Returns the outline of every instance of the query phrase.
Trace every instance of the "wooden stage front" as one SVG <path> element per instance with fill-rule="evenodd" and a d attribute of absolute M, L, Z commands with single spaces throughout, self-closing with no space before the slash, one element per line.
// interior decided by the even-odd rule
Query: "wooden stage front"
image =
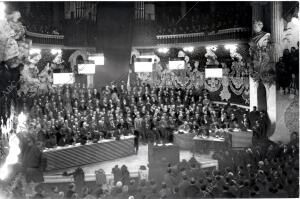
<path fill-rule="evenodd" d="M 89 144 L 73 146 L 68 146 L 54 149 L 46 150 L 45 149 L 43 153 L 47 159 L 47 167 L 46 171 L 48 171 L 64 169 L 86 165 L 121 158 L 135 154 L 134 143 L 134 136 L 127 136 L 118 140 L 112 140 L 114 139 L 106 140 L 102 140 L 97 143 L 93 143 Z"/>

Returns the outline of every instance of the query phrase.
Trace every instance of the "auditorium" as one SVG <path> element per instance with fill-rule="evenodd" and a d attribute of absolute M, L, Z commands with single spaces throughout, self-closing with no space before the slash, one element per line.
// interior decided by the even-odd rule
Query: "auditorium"
<path fill-rule="evenodd" d="M 188 199 L 211 198 L 299 198 L 299 1 L 294 1 L 0 1 L 0 199 Z"/>

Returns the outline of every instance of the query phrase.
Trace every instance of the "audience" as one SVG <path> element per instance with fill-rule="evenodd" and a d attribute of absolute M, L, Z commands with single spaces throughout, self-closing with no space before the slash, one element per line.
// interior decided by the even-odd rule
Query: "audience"
<path fill-rule="evenodd" d="M 117 141 L 122 136 L 126 136 L 130 134 L 135 135 L 136 139 L 136 146 L 138 151 L 139 140 L 143 143 L 165 143 L 172 142 L 174 132 L 181 129 L 188 132 L 194 132 L 199 135 L 225 136 L 219 133 L 219 129 L 224 128 L 239 128 L 243 126 L 245 130 L 249 127 L 253 127 L 257 136 L 258 140 L 266 139 L 266 127 L 268 123 L 267 115 L 263 112 L 257 112 L 249 115 L 246 110 L 233 106 L 229 103 L 225 106 L 219 105 L 214 105 L 209 99 L 209 94 L 207 91 L 199 92 L 194 89 L 185 90 L 181 88 L 158 88 L 145 85 L 137 87 L 133 87 L 130 91 L 126 89 L 124 82 L 119 86 L 112 85 L 106 87 L 100 92 L 96 89 L 87 89 L 85 85 L 81 86 L 77 85 L 70 86 L 56 87 L 53 93 L 46 94 L 31 98 L 27 97 L 21 97 L 19 103 L 19 111 L 23 111 L 28 117 L 29 132 L 34 135 L 43 148 L 53 148 L 60 146 L 73 145 L 77 143 L 84 145 L 88 142 L 95 143 L 102 139 L 108 139 L 115 138 Z"/>
<path fill-rule="evenodd" d="M 245 6 L 242 6 L 237 8 L 229 7 L 228 8 L 224 7 L 221 9 L 215 11 L 215 14 L 209 13 L 205 10 L 201 10 L 193 9 L 189 14 L 184 16 L 184 18 L 178 17 L 175 14 L 173 18 L 168 15 L 168 18 L 162 18 L 160 21 L 161 24 L 158 28 L 158 34 L 161 35 L 182 34 L 193 33 L 198 33 L 202 32 L 206 33 L 213 32 L 217 33 L 219 30 L 233 28 L 244 27 L 248 27 L 251 22 L 251 13 L 249 13 Z"/>
<path fill-rule="evenodd" d="M 276 63 L 277 78 L 277 82 L 279 87 L 282 94 L 293 94 L 295 95 L 297 90 L 299 90 L 299 87 L 297 82 L 299 82 L 299 42 L 297 43 L 298 49 L 294 48 L 293 46 L 289 52 L 289 49 L 285 49 L 283 52 L 283 56 L 279 58 L 279 62 Z"/>
<path fill-rule="evenodd" d="M 279 198 L 284 198 L 291 197 L 295 198 L 299 196 L 299 143 L 292 141 L 287 145 L 271 143 L 260 144 L 245 150 L 231 150 L 215 152 L 213 156 L 219 163 L 219 167 L 212 169 L 203 169 L 199 163 L 193 157 L 189 161 L 183 160 L 176 165 L 168 165 L 163 182 L 155 182 L 154 180 L 130 178 L 129 173 L 124 175 L 120 170 L 120 176 L 114 178 L 114 186 L 107 190 L 103 184 L 96 188 L 84 187 L 82 193 L 76 192 L 75 184 L 71 183 L 67 190 L 60 190 L 54 186 L 48 194 L 39 184 L 38 186 L 34 198 L 56 198 L 65 196 L 65 198 L 73 198 L 77 195 L 81 198 L 101 198 L 106 199 L 115 198 L 119 199 L 136 198 L 144 198 L 148 199 L 161 198 L 261 198 L 268 198 L 272 197 Z M 123 183 L 124 176 L 129 180 Z M 124 164 L 121 169 L 126 167 Z"/>

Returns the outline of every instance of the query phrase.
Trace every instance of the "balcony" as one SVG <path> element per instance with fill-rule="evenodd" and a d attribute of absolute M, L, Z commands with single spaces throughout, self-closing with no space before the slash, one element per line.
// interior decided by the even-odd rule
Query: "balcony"
<path fill-rule="evenodd" d="M 26 38 L 31 39 L 34 44 L 47 45 L 64 45 L 64 35 L 54 35 L 46 34 L 36 33 L 28 31 L 26 31 Z"/>
<path fill-rule="evenodd" d="M 234 41 L 235 42 L 244 42 L 249 40 L 251 32 L 248 28 L 230 28 L 232 29 L 219 30 L 217 33 L 213 32 L 206 34 L 202 32 L 200 33 L 177 34 L 171 35 L 157 35 L 156 37 L 157 41 L 157 45 L 170 46 L 185 45 L 191 43 L 189 44 L 202 43 L 208 43 L 212 41 L 219 42 L 219 43 L 226 42 Z"/>
<path fill-rule="evenodd" d="M 34 46 L 44 47 L 46 48 L 57 47 L 67 49 L 65 48 L 80 49 L 95 49 L 95 38 L 96 26 L 87 20 L 78 22 L 73 20 L 65 20 L 63 26 L 63 34 L 61 35 L 38 33 L 26 30 L 26 38 L 31 39 Z"/>

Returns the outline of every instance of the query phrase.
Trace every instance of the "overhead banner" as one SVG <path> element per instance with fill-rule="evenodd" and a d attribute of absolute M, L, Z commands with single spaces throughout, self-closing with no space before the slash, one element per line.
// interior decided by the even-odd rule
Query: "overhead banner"
<path fill-rule="evenodd" d="M 95 74 L 95 64 L 78 64 L 78 74 Z"/>
<path fill-rule="evenodd" d="M 184 69 L 185 63 L 185 61 L 183 60 L 175 60 L 173 61 L 169 61 L 169 70 L 180 70 Z"/>
<path fill-rule="evenodd" d="M 104 65 L 104 54 L 100 54 L 102 53 L 98 54 L 92 54 L 88 56 L 88 60 L 91 61 L 96 65 Z"/>
<path fill-rule="evenodd" d="M 134 71 L 138 73 L 141 72 L 152 72 L 153 69 L 152 64 L 152 59 L 150 58 L 137 58 L 135 62 L 134 63 Z"/>
<path fill-rule="evenodd" d="M 53 73 L 53 84 L 56 85 L 71 84 L 73 84 L 75 81 L 74 74 L 72 73 Z"/>
<path fill-rule="evenodd" d="M 205 71 L 205 78 L 222 78 L 223 76 L 223 72 L 222 68 L 206 68 Z"/>

